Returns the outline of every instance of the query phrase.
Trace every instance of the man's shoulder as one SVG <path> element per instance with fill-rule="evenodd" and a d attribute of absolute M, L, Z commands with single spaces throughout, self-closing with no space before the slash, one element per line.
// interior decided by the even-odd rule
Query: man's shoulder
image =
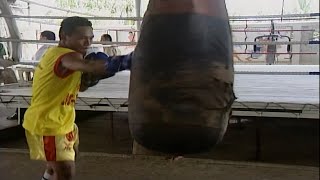
<path fill-rule="evenodd" d="M 45 47 L 54 51 L 69 52 L 74 52 L 74 50 L 67 48 L 54 45 L 48 45 Z"/>
<path fill-rule="evenodd" d="M 45 48 L 46 54 L 47 54 L 52 57 L 55 56 L 53 57 L 58 57 L 65 54 L 75 52 L 74 50 L 62 47 L 56 46 L 49 46 L 49 48 L 48 46 L 46 50 Z"/>

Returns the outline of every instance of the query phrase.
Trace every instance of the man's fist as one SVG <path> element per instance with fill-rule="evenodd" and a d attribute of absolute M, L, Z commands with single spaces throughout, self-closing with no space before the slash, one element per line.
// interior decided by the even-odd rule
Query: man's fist
<path fill-rule="evenodd" d="M 93 73 L 83 73 L 81 80 L 81 82 L 80 91 L 84 91 L 91 87 L 95 85 L 99 82 L 99 80 L 108 78 L 114 76 L 117 72 L 125 70 L 130 70 L 131 68 L 132 59 L 133 55 L 133 52 L 129 54 L 120 56 L 116 56 L 110 57 L 104 53 L 100 52 L 96 53 L 95 52 L 88 54 L 85 58 L 86 61 L 105 60 L 105 62 L 101 63 L 101 66 L 104 66 L 105 70 L 105 74 L 100 76 L 96 75 Z M 98 63 L 96 64 L 100 67 Z"/>
<path fill-rule="evenodd" d="M 96 75 L 92 73 L 83 73 L 81 79 L 80 91 L 84 91 L 88 89 L 90 87 L 94 86 L 98 83 L 101 78 Z M 109 56 L 104 53 L 100 52 L 96 53 L 94 52 L 89 54 L 85 57 L 85 61 L 93 61 L 98 59 L 101 60 L 108 60 Z"/>

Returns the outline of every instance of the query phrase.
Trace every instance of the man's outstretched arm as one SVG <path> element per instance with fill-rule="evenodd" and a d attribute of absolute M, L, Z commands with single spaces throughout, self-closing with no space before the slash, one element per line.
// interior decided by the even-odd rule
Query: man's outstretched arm
<path fill-rule="evenodd" d="M 131 64 L 133 55 L 133 51 L 129 54 L 120 56 L 110 56 L 110 57 L 103 53 L 99 52 L 88 56 L 88 58 L 94 61 L 96 59 L 101 59 L 105 60 L 104 67 L 105 65 L 105 74 L 102 76 L 96 76 L 95 74 L 91 73 L 83 73 L 81 80 L 81 82 L 80 91 L 84 91 L 88 89 L 88 88 L 96 85 L 99 81 L 99 80 L 109 78 L 113 76 L 118 72 L 125 70 L 130 70 L 131 68 Z"/>
<path fill-rule="evenodd" d="M 107 59 L 105 64 L 106 68 L 106 73 L 107 75 L 102 77 L 101 79 L 104 79 L 110 77 L 114 75 L 118 72 L 125 70 L 130 70 L 131 68 L 132 59 L 133 55 L 133 52 L 130 53 L 130 54 L 118 56 L 111 56 Z"/>

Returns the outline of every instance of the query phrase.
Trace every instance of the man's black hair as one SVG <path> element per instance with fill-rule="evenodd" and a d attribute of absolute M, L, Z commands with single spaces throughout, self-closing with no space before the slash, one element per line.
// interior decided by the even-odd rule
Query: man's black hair
<path fill-rule="evenodd" d="M 71 17 L 68 17 L 64 19 L 61 23 L 61 26 L 59 32 L 60 37 L 62 32 L 69 36 L 73 33 L 74 33 L 76 28 L 79 27 L 86 26 L 90 26 L 92 29 L 92 23 L 86 18 L 75 16 Z"/>
<path fill-rule="evenodd" d="M 112 42 L 112 38 L 111 35 L 107 34 L 103 34 L 102 37 L 104 37 L 105 40 L 109 39 L 110 42 Z"/>
<path fill-rule="evenodd" d="M 43 31 L 42 33 L 41 31 L 41 36 L 48 38 L 46 39 L 49 40 L 56 40 L 56 37 L 54 32 L 50 31 Z"/>

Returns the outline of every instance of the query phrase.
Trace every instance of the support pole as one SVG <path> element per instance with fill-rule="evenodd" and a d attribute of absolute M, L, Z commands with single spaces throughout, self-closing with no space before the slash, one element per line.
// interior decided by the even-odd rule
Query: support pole
<path fill-rule="evenodd" d="M 16 21 L 14 18 L 4 17 L 6 23 L 10 34 L 9 33 L 10 38 L 16 39 L 20 39 L 20 35 Z M 11 47 L 7 50 L 10 50 L 12 55 L 13 60 L 17 62 L 20 60 L 21 56 L 22 49 L 21 46 L 21 42 L 12 42 L 10 43 Z M 12 16 L 13 14 L 9 5 L 7 1 L 4 1 L 0 0 L 0 6 L 1 14 L 4 15 L 8 15 Z"/>
<path fill-rule="evenodd" d="M 141 0 L 135 0 L 136 13 L 136 17 L 141 18 Z M 141 20 L 139 20 L 137 21 L 137 25 L 136 27 L 138 31 L 137 34 L 138 39 L 140 34 Z"/>

